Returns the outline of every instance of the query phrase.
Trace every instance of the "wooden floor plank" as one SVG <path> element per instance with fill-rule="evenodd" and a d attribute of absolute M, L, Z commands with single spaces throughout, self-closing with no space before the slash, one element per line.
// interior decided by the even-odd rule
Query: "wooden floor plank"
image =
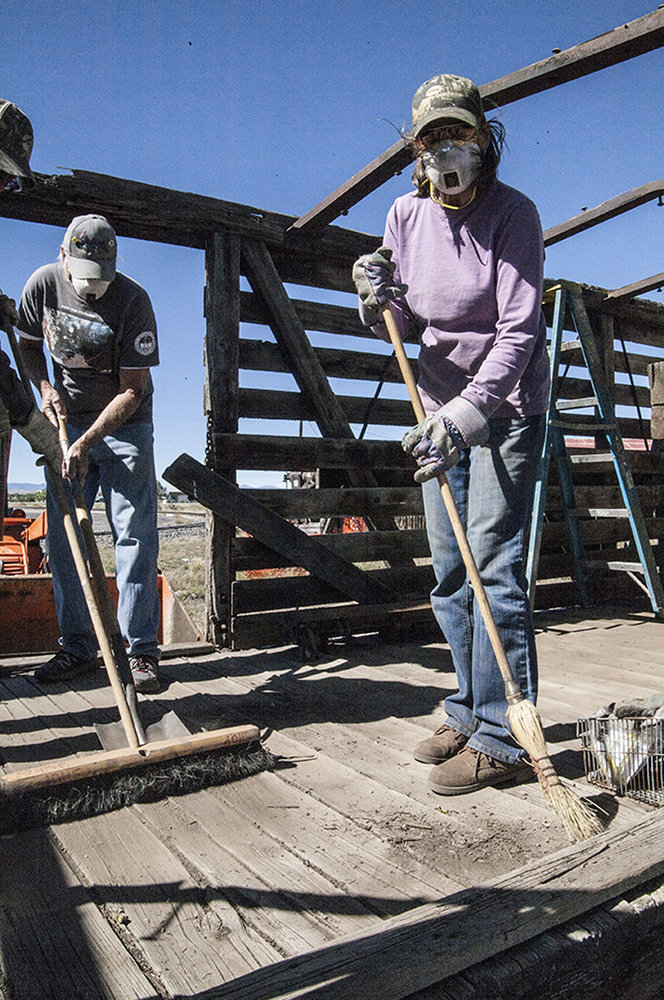
<path fill-rule="evenodd" d="M 274 887 L 263 870 L 257 874 L 243 860 L 217 841 L 217 833 L 210 835 L 208 829 L 181 808 L 185 800 L 177 799 L 153 804 L 149 807 L 136 807 L 145 823 L 156 830 L 184 861 L 189 871 L 197 873 L 202 884 L 206 885 L 206 897 L 209 906 L 214 909 L 228 901 L 233 905 L 244 924 L 262 938 L 279 956 L 286 957 L 307 951 L 316 943 L 329 938 L 319 921 L 297 902 L 289 887 Z M 201 792 L 191 797 L 198 801 L 209 793 Z M 188 824 L 184 837 L 183 824 Z"/>
<path fill-rule="evenodd" d="M 0 949 L 6 995 L 17 1000 L 98 1000 L 145 1000 L 159 995 L 113 930 L 112 924 L 105 918 L 58 852 L 45 831 L 30 831 L 21 835 L 0 838 Z"/>
<path fill-rule="evenodd" d="M 397 862 L 401 860 L 390 856 L 386 846 L 376 835 L 283 781 L 278 771 L 270 774 L 266 773 L 248 781 L 238 782 L 211 790 L 211 794 L 227 815 L 232 810 L 235 815 L 244 816 L 246 824 L 255 823 L 256 817 L 261 816 L 261 827 L 273 837 L 290 848 L 307 864 L 320 871 L 344 894 L 356 896 L 373 912 L 388 916 L 405 908 L 405 904 L 416 899 L 433 899 L 459 888 L 459 884 L 436 874 L 413 859 L 405 859 L 403 866 Z M 298 837 L 293 837 L 294 820 L 297 824 Z"/>
<path fill-rule="evenodd" d="M 654 816 L 643 821 L 634 831 L 607 834 L 523 868 L 495 881 L 491 887 L 470 889 L 437 904 L 429 904 L 386 922 L 377 932 L 355 936 L 323 948 L 296 961 L 288 960 L 214 992 L 207 1000 L 293 1000 L 321 995 L 333 1000 L 398 1000 L 420 994 L 441 980 L 576 917 L 664 871 L 661 854 L 662 816 Z"/>
<path fill-rule="evenodd" d="M 185 796 L 51 829 L 49 844 L 67 857 L 70 883 L 52 893 L 56 910 L 77 893 L 69 955 L 81 952 L 90 997 L 177 995 L 223 995 L 254 970 L 372 931 L 466 887 L 483 886 L 568 844 L 565 833 L 543 801 L 537 783 L 449 798 L 432 795 L 427 786 L 428 767 L 413 761 L 412 748 L 444 719 L 443 699 L 456 684 L 446 643 L 380 643 L 372 637 L 332 643 L 318 662 L 303 663 L 296 648 L 211 654 L 164 662 L 165 691 L 140 702 L 147 723 L 173 708 L 188 722 L 210 728 L 247 721 L 272 729 L 267 746 L 282 758 L 274 772 Z M 554 763 L 580 793 L 615 802 L 614 797 L 584 781 L 575 722 L 608 701 L 664 689 L 664 648 L 661 625 L 650 616 L 600 614 L 553 618 L 537 635 L 542 680 L 539 708 Z M 1 747 L 7 770 L 99 746 L 91 723 L 119 718 L 102 671 L 67 685 L 38 685 L 30 675 L 4 676 L 0 682 L 0 723 L 8 730 Z M 35 928 L 49 919 L 48 878 L 43 889 L 27 881 L 26 897 L 0 902 L 5 967 L 20 968 L 36 945 Z M 612 813 L 610 831 L 629 830 L 651 808 L 623 799 Z M 57 971 L 59 937 L 50 928 L 42 932 L 42 948 Z M 76 997 L 72 976 L 64 976 L 65 993 L 38 993 L 49 976 L 34 972 L 36 996 Z"/>
<path fill-rule="evenodd" d="M 275 958 L 275 952 L 245 927 L 229 903 L 221 913 L 219 906 L 213 913 L 206 903 L 206 894 L 190 877 L 186 869 L 159 837 L 142 823 L 131 807 L 123 810 L 52 828 L 54 835 L 72 860 L 81 876 L 94 890 L 97 897 L 126 919 L 125 932 L 132 939 L 134 948 L 171 994 L 186 996 L 230 980 Z"/>

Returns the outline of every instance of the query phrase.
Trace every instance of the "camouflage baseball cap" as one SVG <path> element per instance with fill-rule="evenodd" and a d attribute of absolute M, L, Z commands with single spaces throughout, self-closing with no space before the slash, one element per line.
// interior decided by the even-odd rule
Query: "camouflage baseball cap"
<path fill-rule="evenodd" d="M 105 218 L 99 215 L 87 215 L 74 218 L 67 229 L 62 245 L 65 252 L 70 273 L 75 278 L 88 278 L 112 281 L 116 273 L 117 239 L 114 229 Z"/>
<path fill-rule="evenodd" d="M 430 79 L 421 85 L 413 96 L 412 115 L 413 133 L 416 138 L 424 129 L 442 119 L 455 119 L 477 128 L 484 124 L 485 118 L 480 93 L 475 84 L 469 79 L 449 74 L 441 74 Z"/>
<path fill-rule="evenodd" d="M 26 115 L 14 104 L 0 98 L 0 170 L 9 175 L 23 178 L 34 185 L 34 178 L 29 165 L 29 160 L 33 146 L 33 132 L 31 124 Z"/>

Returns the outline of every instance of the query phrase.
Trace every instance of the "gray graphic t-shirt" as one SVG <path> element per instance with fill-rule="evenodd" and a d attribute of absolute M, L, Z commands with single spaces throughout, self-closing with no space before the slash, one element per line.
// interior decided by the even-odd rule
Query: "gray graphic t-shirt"
<path fill-rule="evenodd" d="M 89 304 L 77 294 L 67 277 L 62 264 L 58 262 L 42 266 L 28 280 L 20 300 L 18 328 L 22 335 L 34 339 L 44 339 L 52 358 L 55 387 L 62 398 L 72 419 L 88 422 L 96 417 L 119 391 L 119 368 L 142 369 L 159 364 L 156 322 L 148 294 L 136 281 L 118 272 L 104 296 Z M 151 421 L 153 383 L 149 378 L 141 403 L 129 422 Z"/>

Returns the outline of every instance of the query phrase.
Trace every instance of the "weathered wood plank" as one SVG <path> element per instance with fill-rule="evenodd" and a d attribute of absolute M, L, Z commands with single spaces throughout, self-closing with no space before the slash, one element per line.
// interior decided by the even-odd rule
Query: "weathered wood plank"
<path fill-rule="evenodd" d="M 2 942 L 0 961 L 2 995 L 22 1000 L 69 1000 L 80 997 L 89 1000 L 145 1000 L 163 995 L 158 992 L 123 945 L 113 927 L 114 911 L 112 904 L 105 917 L 92 897 L 61 856 L 45 831 L 33 830 L 16 836 L 0 838 L 0 938 Z"/>
<path fill-rule="evenodd" d="M 295 960 L 289 960 L 250 975 L 212 993 L 209 999 L 274 1000 L 317 995 L 341 1000 L 362 995 L 363 1000 L 397 1000 L 565 922 L 621 894 L 636 885 L 662 874 L 664 867 L 660 849 L 663 821 L 657 814 L 627 832 L 607 833 L 501 878 L 491 888 L 468 890 L 433 905 L 426 905 L 385 922 L 372 933 L 354 935 Z"/>
<path fill-rule="evenodd" d="M 141 823 L 133 807 L 55 827 L 54 835 L 74 861 L 81 876 L 118 915 L 126 914 L 125 932 L 133 941 L 133 946 L 172 995 L 186 995 L 226 982 L 275 958 L 276 951 L 245 926 L 229 902 L 223 906 L 218 894 L 216 912 L 211 912 L 206 903 L 205 893 L 191 877 L 175 853 L 171 852 L 158 836 Z"/>
<path fill-rule="evenodd" d="M 242 580 L 236 581 L 233 585 L 234 610 L 237 615 L 263 610 L 308 607 L 326 604 L 337 604 L 344 599 L 332 585 L 311 576 L 286 576 L 282 577 Z M 403 601 L 419 599 L 430 591 L 435 582 L 431 565 L 400 565 L 388 569 L 377 568 L 366 572 L 367 588 L 376 586 L 376 593 L 380 594 L 380 599 L 394 603 L 397 595 Z M 330 552 L 321 546 L 323 554 Z M 381 588 L 390 596 L 385 597 Z"/>
<path fill-rule="evenodd" d="M 659 947 L 664 919 L 664 893 L 658 879 L 655 884 L 649 882 L 644 893 L 631 892 L 628 899 L 613 901 L 515 948 L 410 996 L 404 1000 L 478 1000 L 486 996 L 494 1000 L 577 1000 L 603 1000 L 614 993 L 618 984 L 621 1000 L 660 1000 L 664 986 L 664 970 Z"/>
<path fill-rule="evenodd" d="M 295 490 L 291 489 L 248 489 L 243 491 L 247 496 L 284 517 L 307 517 L 314 518 L 334 515 L 355 516 L 370 515 L 378 511 L 399 515 L 422 514 L 423 510 L 421 487 L 415 484 L 406 487 L 350 488 L 342 490 L 328 488 Z"/>
<path fill-rule="evenodd" d="M 425 529 L 418 530 L 383 532 L 355 532 L 319 535 L 314 536 L 321 545 L 345 559 L 352 562 L 387 561 L 409 561 L 415 558 L 429 557 L 430 553 Z M 233 545 L 233 566 L 236 571 L 292 565 L 291 562 L 271 551 L 269 547 L 249 538 L 235 538 Z"/>
<path fill-rule="evenodd" d="M 236 435 L 220 435 L 219 444 L 225 455 L 225 460 L 245 469 L 286 470 L 310 471 L 320 468 L 341 469 L 366 465 L 376 469 L 412 469 L 412 459 L 404 453 L 399 442 L 322 438 L 306 438 L 240 434 Z"/>
<path fill-rule="evenodd" d="M 315 655 L 311 642 L 316 642 L 320 650 L 321 638 L 346 637 L 354 632 L 376 632 L 387 629 L 403 636 L 408 633 L 416 637 L 419 642 L 428 635 L 436 633 L 437 627 L 429 602 L 403 602 L 399 604 L 325 606 L 298 610 L 283 610 L 235 616 L 233 625 L 234 649 L 239 650 L 265 646 L 277 646 L 290 643 L 309 650 L 308 656 Z"/>
<path fill-rule="evenodd" d="M 253 290 L 263 300 L 268 312 L 270 325 L 280 347 L 287 358 L 301 392 L 307 398 L 323 435 L 335 438 L 353 437 L 352 433 L 317 359 L 265 245 L 245 239 L 242 250 L 243 258 Z"/>
<path fill-rule="evenodd" d="M 316 407 L 306 398 L 299 393 L 290 391 L 242 388 L 240 392 L 240 408 L 241 416 L 252 419 L 298 420 L 315 421 L 317 417 Z M 412 406 L 408 400 L 381 398 L 374 400 L 370 397 L 344 396 L 340 394 L 336 398 L 340 409 L 347 423 L 361 425 L 366 422 L 403 428 L 413 425 Z M 363 485 L 360 481 L 354 485 Z"/>
<path fill-rule="evenodd" d="M 354 350 L 314 347 L 314 351 L 326 376 L 357 380 L 366 379 L 374 382 L 381 381 L 392 384 L 403 384 L 395 356 Z M 243 369 L 259 371 L 289 372 L 290 368 L 278 346 L 264 341 L 245 339 L 240 342 L 240 364 Z"/>
<path fill-rule="evenodd" d="M 209 793 L 200 792 L 190 798 L 170 800 L 138 808 L 142 821 L 158 834 L 171 849 L 183 859 L 200 884 L 209 886 L 205 901 L 224 920 L 224 912 L 230 903 L 244 926 L 275 950 L 273 960 L 301 953 L 324 941 L 333 939 L 338 932 L 338 925 L 324 920 L 319 913 L 310 913 L 304 900 L 304 885 L 298 887 L 292 870 L 285 876 L 278 872 L 276 863 L 257 864 L 255 849 L 243 852 L 242 837 L 245 825 L 237 822 L 234 810 L 221 809 L 217 803 L 213 811 L 209 806 L 199 807 Z M 178 683 L 175 690 L 184 700 L 192 689 Z M 261 819 L 269 807 L 267 802 L 261 811 Z M 230 842 L 226 843 L 226 833 L 231 830 Z M 256 826 L 254 817 L 246 826 Z M 212 811 L 212 823 L 207 822 Z M 223 884 L 219 883 L 223 872 Z"/>
<path fill-rule="evenodd" d="M 328 583 L 340 594 L 362 603 L 370 603 L 391 597 L 388 588 L 368 576 L 354 565 L 323 546 L 313 537 L 308 536 L 293 525 L 248 497 L 240 490 L 186 455 L 181 455 L 163 474 L 164 478 L 224 519 L 246 531 L 290 560 L 296 565 L 302 566 L 319 579 Z"/>
<path fill-rule="evenodd" d="M 206 462 L 213 470 L 231 480 L 235 481 L 236 467 L 223 464 L 224 453 L 218 449 L 218 434 L 233 434 L 237 432 L 240 407 L 239 398 L 239 341 L 240 319 L 239 295 L 240 273 L 240 241 L 238 235 L 216 232 L 211 236 L 206 249 L 206 309 L 205 365 L 206 369 L 205 406 L 209 447 Z M 212 516 L 209 520 L 206 536 L 206 600 L 207 638 L 219 646 L 228 645 L 231 621 L 230 599 L 232 572 L 230 562 L 230 545 L 235 532 L 225 520 Z"/>
<path fill-rule="evenodd" d="M 365 338 L 376 344 L 376 339 L 370 328 L 363 326 L 356 306 L 342 306 L 334 304 L 291 298 L 291 302 L 305 330 Z M 269 325 L 269 310 L 256 294 L 242 291 L 240 295 L 241 313 L 241 320 L 246 323 Z M 353 261 L 349 259 L 349 267 Z"/>

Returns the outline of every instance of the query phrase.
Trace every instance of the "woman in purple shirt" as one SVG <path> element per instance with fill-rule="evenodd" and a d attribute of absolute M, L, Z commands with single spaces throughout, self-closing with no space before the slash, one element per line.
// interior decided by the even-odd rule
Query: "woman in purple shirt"
<path fill-rule="evenodd" d="M 537 693 L 537 663 L 524 557 L 549 390 L 546 326 L 541 310 L 544 252 L 541 227 L 536 207 L 526 196 L 496 180 L 504 137 L 503 125 L 485 118 L 479 91 L 469 79 L 443 74 L 424 83 L 414 95 L 412 131 L 406 136 L 417 158 L 413 179 L 416 190 L 397 199 L 387 217 L 383 248 L 358 260 L 353 269 L 363 322 L 384 339 L 389 339 L 379 312 L 388 301 L 402 338 L 420 341 L 418 388 L 428 417 L 405 435 L 402 446 L 418 460 L 417 481 L 422 483 L 428 535 L 437 584 L 431 595 L 433 610 L 450 647 L 460 689 L 445 700 L 446 723 L 415 748 L 415 759 L 434 765 L 428 783 L 439 794 L 458 794 L 520 778 L 529 768 L 509 729 L 503 681 L 443 504 L 436 476 L 446 472 L 515 680 L 534 703 Z"/>

